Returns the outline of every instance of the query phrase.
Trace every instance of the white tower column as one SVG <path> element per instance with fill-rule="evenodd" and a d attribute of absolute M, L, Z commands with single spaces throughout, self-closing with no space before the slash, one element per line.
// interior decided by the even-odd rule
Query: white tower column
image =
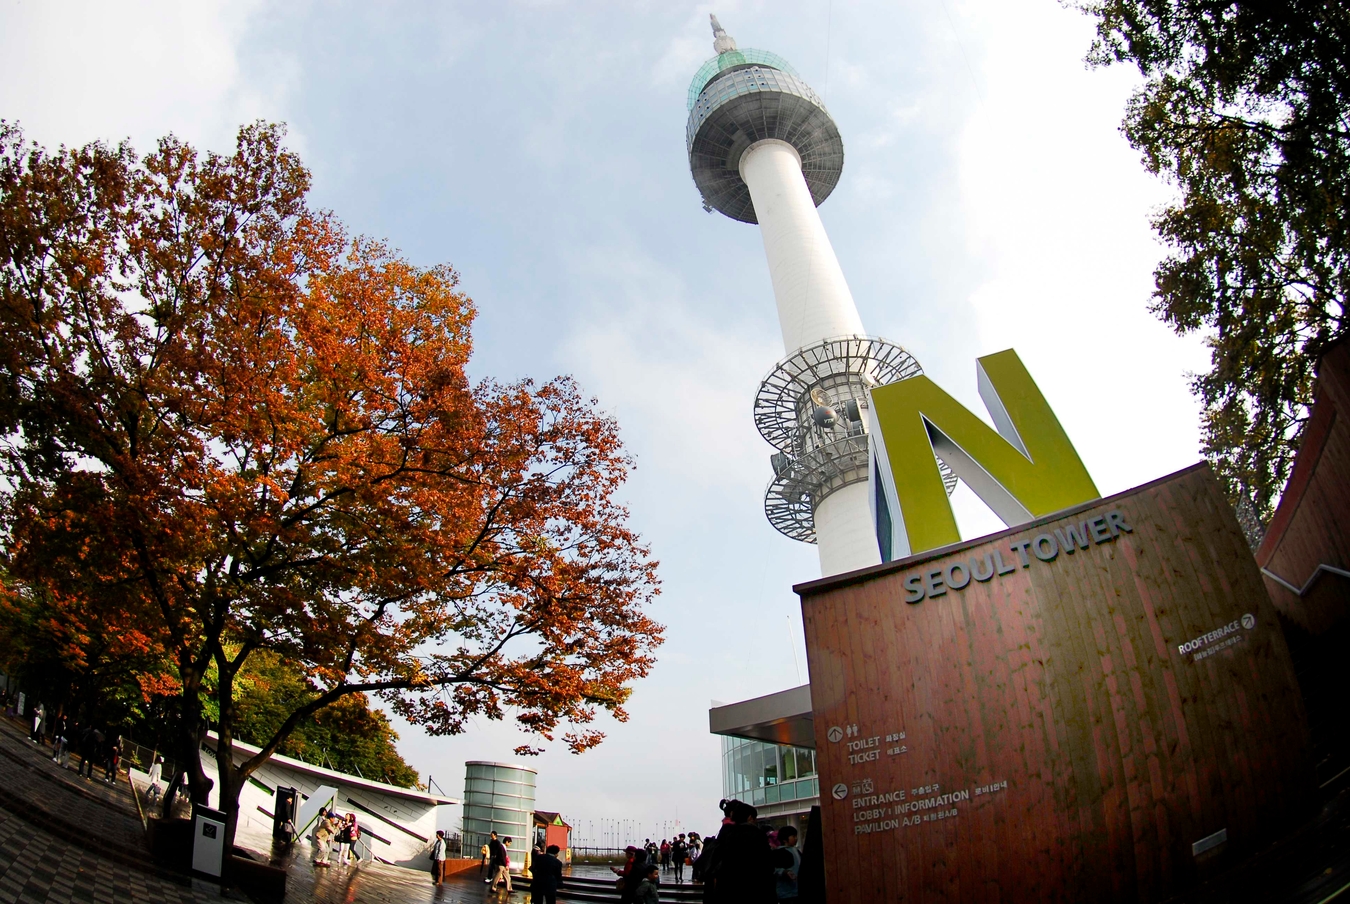
<path fill-rule="evenodd" d="M 865 334 L 849 289 L 804 178 L 799 153 L 787 142 L 773 138 L 755 142 L 740 158 L 739 171 L 750 192 L 766 252 L 786 353 L 824 339 Z"/>
<path fill-rule="evenodd" d="M 741 156 L 739 171 L 751 194 L 766 253 L 786 352 L 790 354 L 801 348 L 834 337 L 865 334 L 856 306 L 802 173 L 800 157 L 792 145 L 779 139 L 757 141 Z M 815 508 L 815 527 L 822 577 L 881 563 L 869 498 L 868 482 L 847 485 L 821 500 Z"/>
<path fill-rule="evenodd" d="M 881 560 L 869 496 L 872 485 L 868 482 L 851 484 L 833 492 L 815 507 L 815 520 L 818 552 L 822 578 L 879 564 Z"/>

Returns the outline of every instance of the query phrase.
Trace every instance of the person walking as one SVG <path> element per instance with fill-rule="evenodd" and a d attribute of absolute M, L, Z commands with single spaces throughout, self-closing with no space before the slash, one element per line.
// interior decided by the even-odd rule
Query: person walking
<path fill-rule="evenodd" d="M 795 827 L 789 825 L 779 829 L 777 833 L 778 848 L 773 851 L 775 884 L 777 900 L 781 902 L 796 902 L 799 896 L 798 881 L 802 857 L 797 847 L 798 833 Z"/>
<path fill-rule="evenodd" d="M 688 855 L 688 848 L 683 834 L 680 834 L 671 846 L 669 854 L 674 872 L 675 883 L 682 883 L 685 861 Z"/>
<path fill-rule="evenodd" d="M 320 866 L 330 866 L 330 851 L 334 833 L 333 826 L 326 808 L 321 808 L 319 813 L 314 832 L 314 837 L 318 851 L 314 864 Z"/>
<path fill-rule="evenodd" d="M 561 848 L 557 845 L 549 845 L 544 853 L 533 862 L 531 883 L 533 904 L 556 904 L 558 891 L 563 881 L 563 865 L 558 856 Z"/>
<path fill-rule="evenodd" d="M 504 847 L 499 840 L 496 831 L 490 833 L 488 844 L 488 877 L 485 881 L 490 887 L 494 885 L 494 881 L 496 877 L 498 868 L 505 857 Z"/>
<path fill-rule="evenodd" d="M 52 761 L 63 766 L 62 760 L 67 754 L 68 744 L 66 735 L 68 729 L 66 717 L 62 715 L 58 715 L 53 725 L 52 737 L 53 749 Z"/>
<path fill-rule="evenodd" d="M 152 804 L 157 801 L 163 790 L 161 786 L 163 763 L 163 757 L 157 755 L 149 770 L 148 777 L 148 786 L 147 795 L 149 800 Z"/>
<path fill-rule="evenodd" d="M 489 855 L 489 845 L 485 842 L 480 849 L 480 858 L 479 875 L 481 876 L 487 867 Z"/>
<path fill-rule="evenodd" d="M 430 854 L 432 865 L 431 869 L 434 885 L 441 886 L 444 880 L 446 856 L 446 847 L 445 834 L 443 830 L 437 830 L 436 839 L 433 843 Z"/>
<path fill-rule="evenodd" d="M 657 863 L 648 863 L 645 867 L 645 875 L 635 891 L 633 900 L 634 904 L 659 904 L 659 882 L 660 868 Z"/>
<path fill-rule="evenodd" d="M 94 764 L 103 741 L 103 735 L 98 729 L 87 725 L 81 735 L 79 752 L 81 757 L 81 762 L 78 774 L 91 781 Z"/>
<path fill-rule="evenodd" d="M 46 717 L 46 712 L 43 705 L 40 701 L 33 710 L 32 725 L 32 729 L 30 733 L 30 740 L 41 745 L 45 729 Z"/>
<path fill-rule="evenodd" d="M 115 783 L 118 773 L 120 757 L 121 736 L 117 734 L 116 738 L 110 738 L 103 751 L 103 759 L 104 781 L 110 784 Z"/>
<path fill-rule="evenodd" d="M 501 862 L 494 877 L 492 885 L 494 890 L 499 882 L 504 884 L 505 891 L 509 895 L 512 890 L 510 870 L 510 848 L 513 839 L 509 836 L 502 839 Z"/>

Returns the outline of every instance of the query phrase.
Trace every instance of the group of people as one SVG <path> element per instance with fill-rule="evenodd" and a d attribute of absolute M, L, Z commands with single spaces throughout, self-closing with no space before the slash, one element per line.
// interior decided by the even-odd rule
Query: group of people
<path fill-rule="evenodd" d="M 331 858 L 334 846 L 336 846 L 338 864 L 344 866 L 350 863 L 355 852 L 354 849 L 361 836 L 361 831 L 356 819 L 355 813 L 348 813 L 344 816 L 335 810 L 320 808 L 313 834 L 317 849 L 317 855 L 313 862 L 317 866 L 327 867 L 332 865 Z"/>
<path fill-rule="evenodd" d="M 509 894 L 511 890 L 510 859 L 510 847 L 513 840 L 510 836 L 500 839 L 494 830 L 481 850 L 480 875 L 486 866 L 487 875 L 485 881 L 494 892 L 501 887 Z"/>
<path fill-rule="evenodd" d="M 798 898 L 802 856 L 797 846 L 799 836 L 796 827 L 787 825 L 777 829 L 759 825 L 756 808 L 739 800 L 722 800 L 719 805 L 724 815 L 721 827 L 715 837 L 706 839 L 701 854 L 694 863 L 693 878 L 703 883 L 705 904 L 772 904 L 776 902 L 796 902 Z"/>
<path fill-rule="evenodd" d="M 662 872 L 672 872 L 675 883 L 682 883 L 684 879 L 684 868 L 693 864 L 701 854 L 704 844 L 698 833 L 682 833 L 670 839 L 663 839 L 658 843 L 646 838 L 643 850 L 647 863 L 658 863 Z"/>
<path fill-rule="evenodd" d="M 676 882 L 683 882 L 683 866 L 690 865 L 692 879 L 702 883 L 705 904 L 769 904 L 798 901 L 802 859 L 797 828 L 787 825 L 777 829 L 758 823 L 757 808 L 738 800 L 722 800 L 719 806 L 723 813 L 722 824 L 715 836 L 702 836 L 694 832 L 657 843 L 648 839 L 642 847 L 626 847 L 626 862 L 622 868 L 612 868 L 618 877 L 621 904 L 654 904 L 658 903 L 661 872 L 672 871 Z"/>
<path fill-rule="evenodd" d="M 121 764 L 122 738 L 105 732 L 92 723 L 81 724 L 74 719 L 68 719 L 64 713 L 50 714 L 40 701 L 32 710 L 29 722 L 29 738 L 33 743 L 52 746 L 52 761 L 68 769 L 72 752 L 79 756 L 78 772 L 80 776 L 92 781 L 95 766 L 101 767 L 103 781 L 115 783 Z"/>
<path fill-rule="evenodd" d="M 676 883 L 683 883 L 685 865 L 696 863 L 704 849 L 704 842 L 698 833 L 691 832 L 657 842 L 647 839 L 642 847 L 630 846 L 625 849 L 626 861 L 622 868 L 610 867 L 617 876 L 621 902 L 640 902 L 646 904 L 658 901 L 661 872 L 673 871 Z"/>

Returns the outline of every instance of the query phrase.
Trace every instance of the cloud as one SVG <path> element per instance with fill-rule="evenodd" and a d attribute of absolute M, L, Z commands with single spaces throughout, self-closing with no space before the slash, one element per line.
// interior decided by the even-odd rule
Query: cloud
<path fill-rule="evenodd" d="M 0 15 L 0 107 L 8 119 L 20 121 L 29 136 L 45 144 L 79 145 L 97 139 L 115 141 L 129 136 L 142 153 L 169 130 L 195 143 L 228 148 L 239 123 L 261 116 L 276 117 L 295 75 L 285 56 L 259 61 L 246 73 L 241 67 L 238 46 L 259 8 L 258 2 L 170 2 L 151 0 L 130 3 L 56 2 L 8 4 Z"/>
<path fill-rule="evenodd" d="M 1122 490 L 1198 460 L 1197 406 L 1186 385 L 1186 373 L 1205 366 L 1202 342 L 1175 337 L 1146 310 L 1154 265 L 1163 252 L 1148 226 L 1151 212 L 1166 200 L 1167 189 L 1146 173 L 1118 130 L 1121 110 L 1136 81 L 1126 70 L 1084 70 L 1082 55 L 1091 38 L 1091 20 L 1061 10 L 983 7 L 979 25 L 986 38 L 980 73 L 984 99 L 966 126 L 959 144 L 961 195 L 970 250 L 990 263 L 988 276 L 970 295 L 982 354 L 1015 346 L 1060 417 L 1104 493 Z M 1025 50 L 1034 39 L 1046 44 L 1037 54 Z"/>

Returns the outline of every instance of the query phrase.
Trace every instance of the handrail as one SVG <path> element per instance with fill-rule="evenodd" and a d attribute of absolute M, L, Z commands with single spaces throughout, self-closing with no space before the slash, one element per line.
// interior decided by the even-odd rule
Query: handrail
<path fill-rule="evenodd" d="M 1264 567 L 1260 569 L 1263 574 L 1300 597 L 1305 596 L 1323 573 L 1330 573 L 1350 579 L 1350 571 L 1323 563 L 1318 565 L 1301 589 Z"/>

